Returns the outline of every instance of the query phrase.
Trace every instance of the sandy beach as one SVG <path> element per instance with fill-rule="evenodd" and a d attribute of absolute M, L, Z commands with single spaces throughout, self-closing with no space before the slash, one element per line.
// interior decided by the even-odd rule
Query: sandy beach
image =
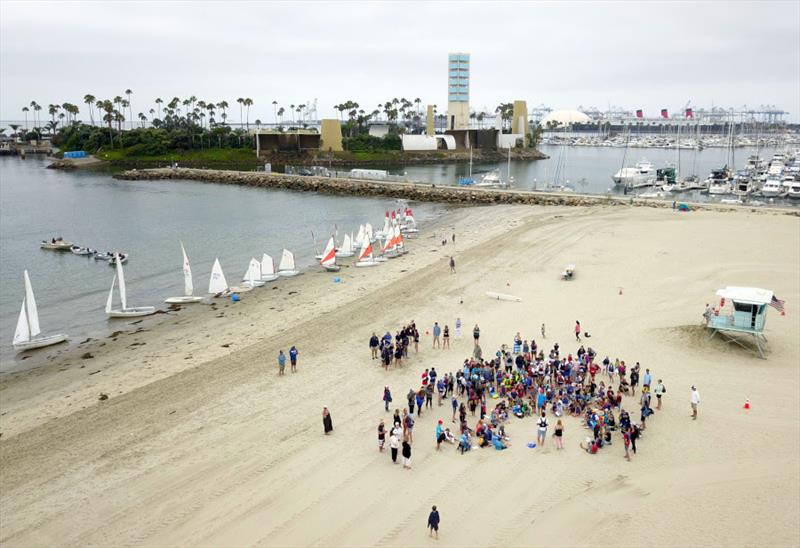
<path fill-rule="evenodd" d="M 800 306 L 800 217 L 776 212 L 691 212 L 620 206 L 573 207 L 495 206 L 455 209 L 408 243 L 410 254 L 373 269 L 343 268 L 341 284 L 324 272 L 312 272 L 245 294 L 239 304 L 224 300 L 120 325 L 119 334 L 41 357 L 46 366 L 0 376 L 0 542 L 5 546 L 526 546 L 800 545 Z M 592 337 L 585 342 L 600 354 L 640 363 L 667 385 L 663 408 L 651 418 L 635 459 L 626 463 L 620 443 L 589 456 L 578 447 L 588 432 L 574 418 L 565 419 L 565 451 L 525 445 L 536 437 L 534 420 L 510 418 L 507 429 L 513 444 L 506 452 L 483 449 L 461 455 L 450 446 L 437 453 L 433 434 L 437 419 L 451 419 L 448 405 L 421 416 L 414 430 L 412 470 L 404 470 L 376 448 L 376 429 L 379 419 L 391 420 L 381 401 L 383 386 L 390 385 L 398 408 L 425 368 L 455 372 L 472 351 L 470 328 L 478 322 L 485 356 L 518 333 L 541 342 L 538 326 L 547 324 L 547 347 L 557 340 L 568 353 L 578 348 L 571 328 L 577 318 Z M 706 302 L 716 303 L 715 290 L 728 285 L 765 287 L 786 301 L 786 316 L 769 309 L 765 334 L 769 342 L 765 361 L 716 338 L 709 341 L 700 319 Z M 402 368 L 385 371 L 371 358 L 367 344 L 371 332 L 395 331 L 413 318 L 422 332 L 419 352 Z M 435 321 L 452 326 L 460 316 L 466 335 L 448 350 L 433 350 L 427 332 Z M 300 350 L 299 373 L 278 379 L 275 356 L 293 344 Z M 430 539 L 424 525 L 432 503 L 438 506 L 442 521 L 439 540 Z M 698 419 L 690 420 L 690 385 L 696 384 L 703 397 Z M 323 436 L 321 407 L 330 408 L 335 432 Z M 564 283 L 558 276 L 566 263 L 577 263 L 576 279 Z M 521 303 L 489 300 L 486 290 L 517 295 Z M 455 256 L 457 273 L 449 273 L 449 256 Z M 454 232 L 457 244 L 440 244 Z"/>

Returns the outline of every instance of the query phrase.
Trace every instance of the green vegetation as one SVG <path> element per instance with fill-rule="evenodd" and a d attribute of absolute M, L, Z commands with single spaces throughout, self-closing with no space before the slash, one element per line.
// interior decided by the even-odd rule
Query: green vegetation
<path fill-rule="evenodd" d="M 394 150 L 398 151 L 402 149 L 402 141 L 400 135 L 391 132 L 383 137 L 378 137 L 372 136 L 367 133 L 360 133 L 352 137 L 343 138 L 343 148 L 348 151 L 357 152 L 370 152 Z"/>

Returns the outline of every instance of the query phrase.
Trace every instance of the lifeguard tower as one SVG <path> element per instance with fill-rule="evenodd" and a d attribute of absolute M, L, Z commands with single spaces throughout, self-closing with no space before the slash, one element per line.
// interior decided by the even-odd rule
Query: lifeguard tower
<path fill-rule="evenodd" d="M 716 294 L 720 299 L 720 305 L 709 318 L 707 326 L 710 331 L 709 340 L 718 333 L 728 342 L 732 342 L 749 349 L 736 335 L 741 334 L 752 335 L 755 345 L 755 354 L 764 359 L 763 345 L 767 340 L 763 333 L 768 305 L 774 305 L 773 291 L 758 288 L 746 287 L 729 287 L 717 290 Z M 731 308 L 725 308 L 727 301 L 731 304 Z"/>

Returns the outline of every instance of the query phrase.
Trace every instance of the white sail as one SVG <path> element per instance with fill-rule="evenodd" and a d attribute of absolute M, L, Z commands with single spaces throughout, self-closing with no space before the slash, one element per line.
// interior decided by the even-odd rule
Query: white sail
<path fill-rule="evenodd" d="M 24 343 L 30 341 L 31 337 L 26 309 L 26 299 L 23 299 L 20 313 L 14 334 L 13 343 L 16 344 Z"/>
<path fill-rule="evenodd" d="M 279 266 L 279 271 L 295 271 L 295 265 L 294 258 L 292 253 L 285 248 L 283 251 L 281 260 Z"/>
<path fill-rule="evenodd" d="M 355 244 L 356 246 L 360 246 L 364 238 L 365 232 L 364 225 L 360 224 L 358 232 L 355 239 Z"/>
<path fill-rule="evenodd" d="M 275 274 L 274 267 L 274 263 L 272 257 L 265 253 L 262 255 L 261 268 L 261 273 L 262 277 L 270 276 Z"/>
<path fill-rule="evenodd" d="M 382 232 L 384 235 L 389 234 L 390 228 L 390 223 L 388 214 L 387 214 L 384 219 L 384 224 Z"/>
<path fill-rule="evenodd" d="M 223 272 L 218 258 L 216 258 L 212 270 L 209 284 L 208 293 L 215 294 L 223 292 L 229 288 Z"/>
<path fill-rule="evenodd" d="M 193 292 L 193 286 L 192 275 L 189 260 L 182 242 L 181 243 L 181 247 L 183 258 L 183 268 L 185 287 L 185 296 L 192 296 Z"/>
<path fill-rule="evenodd" d="M 365 226 L 365 238 L 369 240 L 371 242 L 374 238 L 373 229 L 372 224 L 368 223 Z"/>
<path fill-rule="evenodd" d="M 30 337 L 33 338 L 40 334 L 41 330 L 39 324 L 38 311 L 31 284 L 27 270 L 24 271 L 25 295 L 26 311 Z"/>
<path fill-rule="evenodd" d="M 122 308 L 123 311 L 127 309 L 127 296 L 126 287 L 123 268 L 120 259 L 119 254 L 115 254 L 115 258 L 117 271 L 117 275 L 119 279 L 119 289 Z"/>
<path fill-rule="evenodd" d="M 349 234 L 345 234 L 343 242 L 341 251 L 344 253 L 352 253 L 353 251 L 353 247 L 351 238 Z"/>
<path fill-rule="evenodd" d="M 116 279 L 116 274 L 112 280 L 112 283 L 108 297 L 106 305 L 106 310 L 105 308 L 106 313 L 110 313 L 112 309 L 113 295 Z"/>
<path fill-rule="evenodd" d="M 322 266 L 335 266 L 335 254 L 336 252 L 334 239 L 335 238 L 331 237 L 328 242 L 323 253 L 322 258 L 320 262 Z"/>
<path fill-rule="evenodd" d="M 251 258 L 247 271 L 245 275 L 245 279 L 250 285 L 250 287 L 255 287 L 256 281 L 261 282 L 262 273 L 261 272 L 261 267 L 259 261 L 254 258 Z"/>

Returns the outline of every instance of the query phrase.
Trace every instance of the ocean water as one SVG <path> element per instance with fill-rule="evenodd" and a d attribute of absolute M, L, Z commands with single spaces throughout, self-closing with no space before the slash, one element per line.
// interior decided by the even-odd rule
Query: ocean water
<path fill-rule="evenodd" d="M 271 255 L 278 264 L 284 246 L 293 252 L 299 268 L 314 264 L 314 232 L 320 250 L 336 225 L 341 236 L 346 231 L 357 231 L 359 223 L 371 222 L 381 228 L 385 210 L 398 207 L 393 199 L 334 196 L 184 181 L 132 182 L 114 180 L 109 174 L 48 170 L 45 158 L 0 157 L 0 358 L 0 370 L 9 370 L 23 364 L 11 344 L 24 292 L 23 269 L 28 269 L 35 294 L 43 333 L 68 333 L 73 344 L 89 337 L 100 337 L 119 327 L 119 320 L 108 320 L 103 311 L 114 272 L 105 262 L 69 253 L 40 250 L 40 241 L 59 235 L 76 244 L 103 250 L 120 250 L 131 254 L 125 270 L 130 305 L 155 305 L 164 307 L 163 298 L 183 294 L 182 260 L 179 241 L 183 241 L 192 266 L 196 294 L 205 295 L 213 261 L 218 256 L 229 284 L 238 285 L 253 255 L 260 260 L 263 251 Z M 422 224 L 446 212 L 445 206 L 431 204 L 411 204 L 418 221 Z"/>

